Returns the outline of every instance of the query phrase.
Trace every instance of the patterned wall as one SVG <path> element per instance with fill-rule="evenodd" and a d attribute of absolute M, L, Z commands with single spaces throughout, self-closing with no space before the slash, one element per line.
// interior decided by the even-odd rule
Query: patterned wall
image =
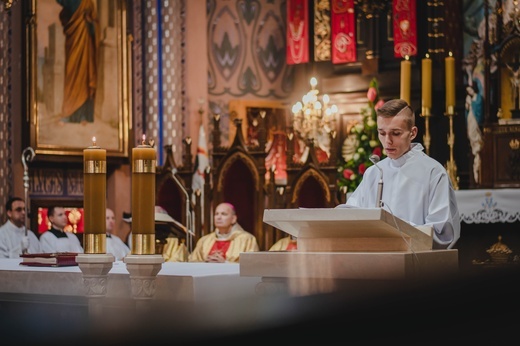
<path fill-rule="evenodd" d="M 12 120 L 10 91 L 11 89 L 11 73 L 10 58 L 11 50 L 10 41 L 11 31 L 10 33 L 11 14 L 2 10 L 0 13 L 0 71 L 2 71 L 0 74 L 0 211 L 1 221 L 3 222 L 5 218 L 5 204 L 7 200 L 13 192 L 12 179 L 12 161 L 10 148 L 11 138 L 11 132 Z"/>
<path fill-rule="evenodd" d="M 285 28 L 286 0 L 237 1 L 207 0 L 208 73 L 208 79 L 209 105 L 212 113 L 221 115 L 221 126 L 223 134 L 223 145 L 226 145 L 225 141 L 229 124 L 228 104 L 230 100 L 239 99 L 260 100 L 258 99 L 281 100 L 288 98 L 293 88 L 293 68 L 285 65 Z"/>
<path fill-rule="evenodd" d="M 183 122 L 182 75 L 183 68 L 182 57 L 182 44 L 183 40 L 182 29 L 183 25 L 182 16 L 185 1 L 177 0 L 144 1 L 144 70 L 144 95 L 145 133 L 148 138 L 154 139 L 158 152 L 158 164 L 163 165 L 164 157 L 163 146 L 171 143 L 176 163 L 181 163 L 182 157 Z"/>

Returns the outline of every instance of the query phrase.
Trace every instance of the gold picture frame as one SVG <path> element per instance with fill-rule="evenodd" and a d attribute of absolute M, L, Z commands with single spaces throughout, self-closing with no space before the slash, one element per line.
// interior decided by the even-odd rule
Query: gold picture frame
<path fill-rule="evenodd" d="M 52 155 L 82 155 L 84 149 L 93 143 L 107 150 L 107 156 L 128 157 L 128 143 L 131 126 L 131 88 L 130 37 L 127 33 L 127 17 L 126 0 L 102 1 L 91 0 L 59 2 L 55 0 L 29 0 L 26 13 L 27 109 L 27 121 L 29 125 L 30 144 L 37 154 Z"/>

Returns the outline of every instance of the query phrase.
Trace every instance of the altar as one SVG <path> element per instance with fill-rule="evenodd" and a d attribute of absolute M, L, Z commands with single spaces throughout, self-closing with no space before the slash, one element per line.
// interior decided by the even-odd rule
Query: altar
<path fill-rule="evenodd" d="M 155 283 L 155 294 L 152 300 L 159 301 L 192 304 L 211 302 L 246 297 L 251 297 L 255 295 L 255 286 L 261 279 L 253 277 L 242 277 L 239 273 L 239 265 L 235 263 L 189 263 L 165 262 L 158 274 Z M 31 267 L 20 265 L 21 259 L 0 259 L 0 301 L 30 301 L 44 303 L 65 303 L 83 306 L 87 305 L 86 291 L 82 272 L 78 266 L 60 267 Z M 116 261 L 108 274 L 106 299 L 107 304 L 113 301 L 125 301 L 129 304 L 132 300 L 132 296 L 130 278 L 124 262 Z"/>

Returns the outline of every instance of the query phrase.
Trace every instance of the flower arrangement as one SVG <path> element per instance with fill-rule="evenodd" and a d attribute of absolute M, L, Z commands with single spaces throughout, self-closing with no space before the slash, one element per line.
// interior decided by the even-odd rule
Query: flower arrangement
<path fill-rule="evenodd" d="M 377 155 L 382 159 L 384 154 L 382 146 L 378 139 L 376 110 L 385 103 L 380 97 L 377 79 L 373 78 L 370 83 L 367 93 L 368 102 L 368 106 L 361 110 L 362 121 L 357 124 L 352 126 L 343 144 L 341 157 L 338 168 L 338 187 L 346 187 L 348 192 L 353 192 L 361 182 L 363 175 L 367 168 L 374 164 L 369 159 L 371 155 Z"/>

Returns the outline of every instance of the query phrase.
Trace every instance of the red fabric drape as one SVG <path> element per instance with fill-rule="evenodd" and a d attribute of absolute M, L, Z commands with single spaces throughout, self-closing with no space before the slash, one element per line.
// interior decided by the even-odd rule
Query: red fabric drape
<path fill-rule="evenodd" d="M 394 15 L 393 19 L 394 41 L 394 56 L 398 58 L 404 58 L 406 55 L 411 56 L 417 55 L 417 33 L 416 29 L 417 25 L 416 20 L 416 4 L 415 0 L 393 0 L 393 11 Z"/>
<path fill-rule="evenodd" d="M 286 62 L 288 65 L 306 63 L 309 61 L 309 37 L 308 30 L 309 32 L 308 13 L 308 0 L 287 0 L 287 31 Z"/>
<path fill-rule="evenodd" d="M 332 43 L 331 47 L 332 51 L 332 63 L 336 64 L 352 62 L 356 62 L 356 42 L 355 23 L 354 0 L 331 0 L 331 9 Z"/>

